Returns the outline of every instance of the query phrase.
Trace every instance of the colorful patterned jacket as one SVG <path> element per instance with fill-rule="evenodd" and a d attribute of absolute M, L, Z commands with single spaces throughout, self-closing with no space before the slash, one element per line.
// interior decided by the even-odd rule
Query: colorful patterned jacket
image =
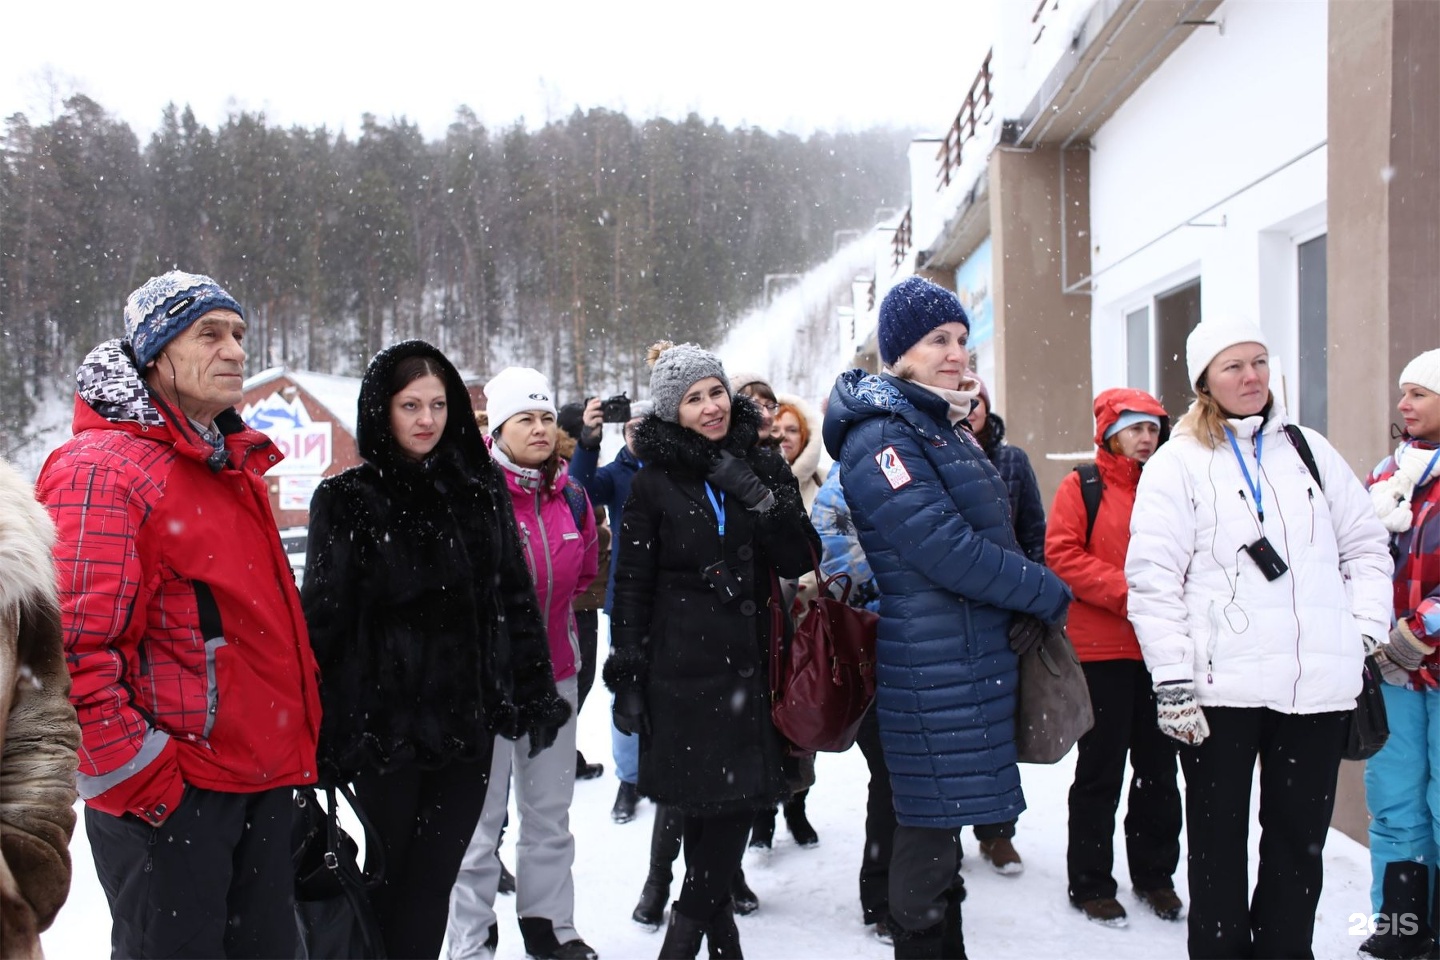
<path fill-rule="evenodd" d="M 1393 600 L 1395 618 L 1404 619 L 1416 637 L 1429 644 L 1440 644 L 1440 482 L 1432 481 L 1417 489 L 1412 497 L 1412 525 L 1408 531 L 1391 535 L 1391 543 L 1395 564 Z M 1440 687 L 1440 650 L 1426 657 L 1419 670 L 1412 672 L 1411 681 L 1415 687 Z M 1379 463 L 1366 480 L 1366 488 L 1393 475 L 1397 467 L 1392 454 Z M 1434 445 L 1418 441 L 1417 446 L 1432 450 Z"/>

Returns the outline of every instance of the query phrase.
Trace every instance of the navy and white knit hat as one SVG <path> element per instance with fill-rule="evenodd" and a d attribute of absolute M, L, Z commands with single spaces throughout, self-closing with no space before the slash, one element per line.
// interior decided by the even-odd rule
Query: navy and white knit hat
<path fill-rule="evenodd" d="M 957 322 L 969 327 L 969 319 L 956 294 L 918 276 L 910 276 L 890 290 L 883 299 L 879 313 L 877 338 L 882 362 L 890 367 L 916 343 L 932 330 L 946 323 Z"/>
<path fill-rule="evenodd" d="M 678 409 L 685 394 L 693 384 L 711 377 L 718 378 L 732 397 L 730 385 L 722 364 L 717 356 L 694 344 L 686 343 L 678 345 L 658 344 L 651 347 L 652 363 L 650 391 L 655 415 L 669 422 L 678 422 Z M 653 356 L 658 348 L 658 356 Z"/>
<path fill-rule="evenodd" d="M 157 357 L 168 343 L 205 314 L 220 309 L 232 310 L 243 318 L 243 311 L 233 297 L 209 277 L 175 270 L 150 279 L 128 297 L 124 312 L 126 336 L 141 370 Z"/>

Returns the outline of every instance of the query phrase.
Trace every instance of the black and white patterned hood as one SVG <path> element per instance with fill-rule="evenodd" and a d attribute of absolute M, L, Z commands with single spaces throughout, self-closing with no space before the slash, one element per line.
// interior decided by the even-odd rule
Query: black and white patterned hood
<path fill-rule="evenodd" d="M 149 392 L 123 340 L 113 339 L 104 342 L 92 349 L 75 372 L 79 396 L 98 414 L 110 422 L 134 422 L 148 426 L 162 426 L 165 421 L 150 399 Z"/>

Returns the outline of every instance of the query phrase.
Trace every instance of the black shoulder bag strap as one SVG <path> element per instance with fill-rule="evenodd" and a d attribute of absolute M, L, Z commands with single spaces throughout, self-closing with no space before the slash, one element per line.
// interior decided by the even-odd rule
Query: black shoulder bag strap
<path fill-rule="evenodd" d="M 1299 426 L 1294 424 L 1286 424 L 1283 428 L 1310 473 L 1323 492 L 1323 483 L 1318 466 L 1308 442 Z"/>
<path fill-rule="evenodd" d="M 1097 465 L 1092 463 L 1078 465 L 1074 470 L 1080 477 L 1080 490 L 1087 514 L 1087 520 L 1085 540 L 1085 548 L 1089 548 L 1103 493 L 1103 483 Z"/>

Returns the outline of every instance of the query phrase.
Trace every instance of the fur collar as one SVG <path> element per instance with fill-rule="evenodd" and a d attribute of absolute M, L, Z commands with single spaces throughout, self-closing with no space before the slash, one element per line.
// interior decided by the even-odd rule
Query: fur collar
<path fill-rule="evenodd" d="M 706 475 L 724 450 L 743 460 L 758 446 L 760 419 L 759 408 L 749 398 L 732 394 L 730 431 L 722 441 L 712 442 L 693 431 L 652 414 L 642 420 L 635 430 L 635 443 L 638 459 L 648 465 L 653 464 L 702 477 Z"/>
<path fill-rule="evenodd" d="M 53 602 L 56 595 L 55 573 L 51 550 L 55 535 L 53 525 L 45 508 L 35 500 L 32 487 L 7 463 L 0 461 L 0 612 L 18 603 L 46 600 Z"/>

